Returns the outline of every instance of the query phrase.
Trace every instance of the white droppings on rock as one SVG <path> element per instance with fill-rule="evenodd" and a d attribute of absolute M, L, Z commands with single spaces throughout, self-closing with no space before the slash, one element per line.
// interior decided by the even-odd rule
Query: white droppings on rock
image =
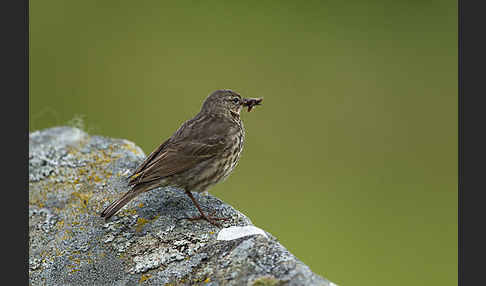
<path fill-rule="evenodd" d="M 257 227 L 250 225 L 246 226 L 233 226 L 226 228 L 220 229 L 222 230 L 218 233 L 217 240 L 232 240 L 247 236 L 256 235 L 260 234 L 261 235 L 268 239 L 268 237 L 265 232 L 261 229 Z"/>

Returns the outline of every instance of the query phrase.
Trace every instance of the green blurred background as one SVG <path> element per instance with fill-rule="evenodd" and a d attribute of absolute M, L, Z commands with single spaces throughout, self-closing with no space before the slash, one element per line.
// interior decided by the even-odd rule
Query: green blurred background
<path fill-rule="evenodd" d="M 84 118 L 84 129 L 94 134 L 129 139 L 149 153 L 178 128 L 180 124 L 197 113 L 205 97 L 215 89 L 229 88 L 249 97 L 265 97 L 264 105 L 242 115 L 247 133 L 246 144 L 239 166 L 227 181 L 212 188 L 210 192 L 247 214 L 256 225 L 268 231 L 315 272 L 340 285 L 457 285 L 457 5 L 455 1 L 260 1 L 78 1 L 47 0 L 30 2 L 30 93 L 29 118 L 31 131 L 59 125 L 73 124 L 73 118 Z"/>

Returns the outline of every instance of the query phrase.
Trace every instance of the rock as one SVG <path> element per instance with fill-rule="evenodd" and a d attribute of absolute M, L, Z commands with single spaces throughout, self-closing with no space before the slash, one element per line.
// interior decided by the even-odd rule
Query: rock
<path fill-rule="evenodd" d="M 315 274 L 285 248 L 270 234 L 253 226 L 249 218 L 214 196 L 199 194 L 193 194 L 204 208 L 216 211 L 218 215 L 231 218 L 220 229 L 204 221 L 191 222 L 180 218 L 199 214 L 190 199 L 180 190 L 169 188 L 150 191 L 137 197 L 109 221 L 100 218 L 99 213 L 110 203 L 127 191 L 127 177 L 145 157 L 141 149 L 130 141 L 89 135 L 79 129 L 68 127 L 56 127 L 29 134 L 29 285 L 257 285 L 334 285 L 333 283 Z"/>

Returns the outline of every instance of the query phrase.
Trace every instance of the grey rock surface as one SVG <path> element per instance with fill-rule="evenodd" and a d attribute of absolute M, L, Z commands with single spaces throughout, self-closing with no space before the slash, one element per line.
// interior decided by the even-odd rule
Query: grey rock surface
<path fill-rule="evenodd" d="M 253 223 L 244 215 L 212 195 L 194 194 L 205 210 L 214 210 L 218 215 L 231 218 L 220 229 L 204 221 L 191 222 L 180 218 L 199 214 L 190 199 L 180 190 L 170 188 L 154 190 L 138 196 L 109 221 L 100 218 L 99 213 L 111 202 L 128 190 L 126 178 L 145 157 L 143 151 L 133 143 L 126 140 L 89 135 L 79 129 L 68 127 L 55 127 L 30 133 L 29 141 L 29 285 L 334 285 L 333 283 L 315 274 L 285 248 L 270 234 L 238 235 L 239 227 L 247 226 L 250 230 Z M 218 239 L 226 234 L 225 240 Z"/>

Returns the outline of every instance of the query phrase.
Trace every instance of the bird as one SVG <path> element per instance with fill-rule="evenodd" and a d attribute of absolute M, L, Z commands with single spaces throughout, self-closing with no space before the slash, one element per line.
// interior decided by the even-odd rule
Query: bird
<path fill-rule="evenodd" d="M 263 98 L 242 98 L 240 94 L 229 89 L 218 89 L 207 96 L 203 102 L 200 111 L 192 118 L 183 123 L 172 136 L 157 147 L 135 170 L 128 178 L 130 190 L 103 210 L 100 215 L 107 220 L 133 199 L 142 193 L 161 187 L 173 187 L 183 190 L 192 201 L 199 212 L 199 216 L 185 219 L 194 220 L 205 220 L 214 225 L 220 226 L 218 222 L 227 218 L 220 218 L 204 213 L 192 192 L 205 192 L 212 186 L 226 179 L 238 164 L 243 148 L 245 137 L 245 132 L 240 113 L 243 107 L 248 107 L 248 112 L 255 106 L 261 104 Z"/>

